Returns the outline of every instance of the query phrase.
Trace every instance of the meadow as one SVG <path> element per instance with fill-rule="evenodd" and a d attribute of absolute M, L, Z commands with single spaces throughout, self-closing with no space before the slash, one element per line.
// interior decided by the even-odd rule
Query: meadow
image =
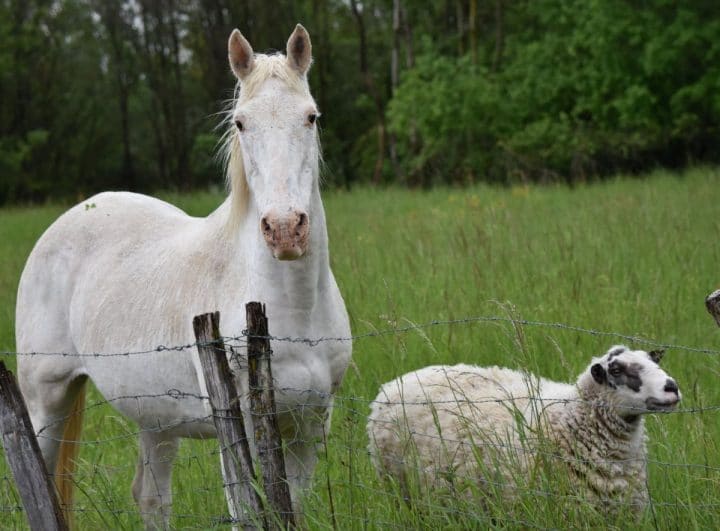
<path fill-rule="evenodd" d="M 371 334 L 354 340 L 354 357 L 336 400 L 332 429 L 304 505 L 306 526 L 311 529 L 478 528 L 639 527 L 629 520 L 607 521 L 577 500 L 568 510 L 547 480 L 541 492 L 528 492 L 510 506 L 499 503 L 477 504 L 432 494 L 405 505 L 396 487 L 378 480 L 369 462 L 365 427 L 368 405 L 383 382 L 424 365 L 461 362 L 522 368 L 558 381 L 572 381 L 596 357 L 618 342 L 641 348 L 648 345 L 627 335 L 670 346 L 662 365 L 678 382 L 684 397 L 678 412 L 647 417 L 651 504 L 638 526 L 650 529 L 714 529 L 720 510 L 720 332 L 704 308 L 704 296 L 720 286 L 720 170 L 703 168 L 680 173 L 658 172 L 640 179 L 623 177 L 574 187 L 542 186 L 439 188 L 432 191 L 364 188 L 349 191 L 329 190 L 324 193 L 333 268 L 348 308 L 354 335 Z M 87 410 L 78 475 L 76 524 L 82 529 L 136 529 L 142 525 L 129 492 L 136 461 L 136 428 L 106 404 Z M 215 440 L 184 442 L 174 471 L 174 528 L 228 527 L 220 519 L 226 513 Z M 67 206 L 0 209 L 0 351 L 13 352 L 14 302 L 19 274 L 36 238 Z M 4 461 L 0 466 L 0 528 L 22 528 L 26 525 Z M 163 197 L 194 215 L 206 215 L 223 199 L 220 192 L 187 195 L 167 194 Z M 88 404 L 103 401 L 92 391 Z M 3 359 L 14 368 L 12 354 Z"/>

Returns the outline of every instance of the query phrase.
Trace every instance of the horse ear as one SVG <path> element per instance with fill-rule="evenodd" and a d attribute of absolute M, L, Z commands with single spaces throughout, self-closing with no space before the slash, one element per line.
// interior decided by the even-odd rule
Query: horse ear
<path fill-rule="evenodd" d="M 662 349 L 658 350 L 654 350 L 648 353 L 651 360 L 657 364 L 659 364 L 660 361 L 664 355 L 665 351 Z"/>
<path fill-rule="evenodd" d="M 309 35 L 307 31 L 301 24 L 298 24 L 288 40 L 287 45 L 287 58 L 288 64 L 302 76 L 306 74 L 312 62 L 312 47 Z"/>
<path fill-rule="evenodd" d="M 231 34 L 228 43 L 228 55 L 231 68 L 238 79 L 242 80 L 250 73 L 254 65 L 254 53 L 251 46 L 238 29 L 234 29 Z"/>

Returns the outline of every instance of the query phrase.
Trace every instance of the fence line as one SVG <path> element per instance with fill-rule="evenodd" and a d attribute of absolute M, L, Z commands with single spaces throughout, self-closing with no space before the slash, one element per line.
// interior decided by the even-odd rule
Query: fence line
<path fill-rule="evenodd" d="M 457 319 L 433 320 L 423 323 L 383 329 L 348 336 L 330 337 L 323 336 L 318 338 L 265 335 L 249 335 L 245 329 L 239 336 L 222 336 L 221 341 L 234 347 L 245 346 L 249 338 L 265 339 L 276 342 L 307 344 L 313 347 L 325 342 L 352 342 L 360 340 L 394 335 L 423 330 L 434 327 L 479 323 L 493 323 L 502 322 L 516 325 L 549 328 L 601 337 L 609 337 L 651 347 L 712 355 L 720 355 L 720 349 L 685 345 L 654 340 L 635 335 L 592 329 L 559 322 L 550 322 L 489 315 L 491 316 L 471 316 Z M 172 346 L 161 345 L 143 350 L 119 352 L 70 353 L 66 352 L 24 352 L 0 351 L 0 356 L 16 357 L 21 356 L 56 356 L 65 357 L 69 356 L 94 358 L 105 357 L 126 357 L 176 351 L 183 351 L 205 346 L 213 346 L 215 342 L 194 342 Z M 237 357 L 244 358 L 243 354 L 236 352 Z"/>
<path fill-rule="evenodd" d="M 507 444 L 483 443 L 475 442 L 472 446 L 480 448 L 486 447 L 493 448 L 499 448 L 548 457 L 569 463 L 576 462 L 583 462 L 582 460 L 535 449 L 531 449 Z M 720 473 L 720 466 L 715 466 L 699 463 L 675 463 L 649 458 L 644 458 L 646 463 L 663 468 L 679 468 L 698 469 L 710 472 Z M 92 463 L 84 466 L 91 466 L 93 471 L 116 471 L 124 469 L 136 469 L 136 463 L 125 465 L 104 465 Z M 209 451 L 176 458 L 176 460 L 183 460 L 188 461 L 202 457 L 220 456 L 222 446 Z M 409 432 L 410 436 L 440 439 L 445 442 L 462 442 L 446 438 L 414 432 Z M 346 451 L 358 452 L 358 446 L 344 445 L 336 441 L 331 445 L 335 448 L 340 448 Z M 611 462 L 620 463 L 636 461 L 638 459 L 615 459 L 611 460 L 595 459 L 595 463 L 607 463 Z M 1 476 L 0 481 L 13 481 L 10 476 Z M 145 464 L 159 463 L 164 461 L 143 460 Z M 369 451 L 365 448 L 361 448 L 362 455 L 369 456 Z M 59 477 L 67 474 L 54 474 Z M 72 477 L 79 477 L 75 473 Z"/>
<path fill-rule="evenodd" d="M 138 400 L 151 398 L 194 399 L 207 402 L 208 397 L 197 393 L 171 389 L 163 393 L 159 393 L 136 395 L 124 395 L 94 402 L 79 410 L 58 418 L 37 430 L 37 436 L 58 442 L 73 442 L 77 444 L 100 444 L 124 438 L 136 437 L 144 432 L 157 432 L 187 424 L 199 422 L 208 422 L 219 415 L 208 414 L 204 416 L 187 419 L 166 425 L 159 425 L 134 431 L 121 436 L 94 441 L 68 441 L 43 435 L 46 430 L 58 424 L 63 424 L 72 417 L 102 406 L 125 400 Z M 591 403 L 581 398 L 571 399 L 552 399 L 521 395 L 510 398 L 491 398 L 475 400 L 462 399 L 452 400 L 433 400 L 433 405 L 454 404 L 460 404 L 472 406 L 493 403 L 500 404 L 520 400 L 526 400 L 546 406 L 559 403 L 565 404 L 574 403 Z M 299 394 L 314 394 L 323 399 L 334 397 L 334 409 L 345 409 L 365 416 L 365 412 L 343 405 L 343 401 L 368 405 L 374 400 L 366 397 L 354 396 L 334 395 L 309 389 L 302 389 L 287 387 L 275 388 L 276 393 L 293 392 Z M 668 415 L 691 414 L 720 411 L 719 405 L 698 406 L 686 408 L 677 408 L 671 411 L 658 412 L 654 414 Z M 399 402 L 383 400 L 381 404 L 406 406 L 415 405 L 429 405 L 428 401 L 417 401 L 407 400 Z M 643 412 L 648 412 L 644 407 L 628 407 L 628 409 Z M 610 404 L 595 404 L 599 408 L 612 408 Z M 306 403 L 302 407 L 310 407 L 323 404 Z M 228 419 L 239 418 L 224 414 L 221 418 Z"/>
<path fill-rule="evenodd" d="M 539 450 L 539 449 L 500 443 L 474 441 L 471 446 L 479 448 L 489 448 L 509 450 L 536 455 L 540 455 L 568 463 L 579 462 L 585 462 L 581 459 L 558 455 L 552 452 Z M 720 466 L 713 466 L 701 463 L 677 463 L 648 458 L 644 458 L 644 462 L 663 468 L 679 468 L 698 469 L 710 472 L 720 473 Z M 125 465 L 112 465 L 88 464 L 93 470 L 114 471 L 125 469 L 136 469 L 136 463 Z M 209 451 L 176 458 L 188 461 L 200 457 L 219 456 L 223 448 L 219 446 Z M 442 441 L 448 443 L 463 443 L 463 441 L 412 431 L 407 432 L 412 436 Z M 630 459 L 595 459 L 595 463 L 607 463 L 611 462 L 618 463 L 637 461 L 638 459 L 628 458 Z M 358 452 L 358 447 L 340 444 L 336 440 L 331 446 L 348 451 Z M 119 440 L 114 438 L 95 441 L 89 441 L 88 444 L 100 444 Z M 135 432 L 122 438 L 135 438 L 139 432 Z M 362 455 L 370 456 L 369 452 L 366 448 L 362 448 Z M 8 476 L 1 476 L 0 480 L 9 481 L 13 479 Z M 164 461 L 144 460 L 143 463 L 148 464 Z M 83 441 L 73 441 L 82 445 Z M 63 476 L 66 474 L 56 474 L 56 476 Z M 279 446 L 273 449 L 282 448 Z M 51 439 L 57 441 L 61 439 Z"/>
<path fill-rule="evenodd" d="M 39 430 L 37 438 L 44 438 L 58 442 L 68 442 L 80 445 L 96 446 L 126 439 L 135 439 L 144 432 L 159 432 L 185 424 L 199 422 L 210 422 L 213 417 L 232 420 L 242 418 L 236 416 L 217 413 L 165 425 L 160 424 L 151 428 L 140 429 L 116 436 L 102 439 L 71 441 L 47 436 L 42 433 L 48 426 Z M 483 441 L 473 441 L 472 446 L 480 448 L 490 448 L 510 450 L 547 456 L 565 462 L 582 462 L 583 460 L 555 454 L 551 452 L 544 452 L 536 448 L 530 448 L 497 442 Z M 646 458 L 647 463 L 663 467 L 676 467 L 695 468 L 715 472 L 720 472 L 720 467 L 697 463 L 676 463 L 660 461 Z M 417 432 L 410 430 L 408 435 L 451 443 L 468 444 L 463 441 L 441 436 Z M 336 403 L 333 409 L 343 409 L 351 413 L 359 415 L 361 418 L 366 416 L 366 412 L 353 407 L 345 407 Z M 629 459 L 625 460 L 613 459 L 604 460 L 596 459 L 597 463 L 610 462 L 626 462 L 635 461 L 638 459 Z M 218 455 L 223 447 L 199 455 Z M 357 451 L 357 447 L 343 446 L 336 442 L 334 446 L 341 446 L 347 450 Z M 477 401 L 473 403 L 504 402 L 499 399 L 491 399 L 486 401 Z M 375 423 L 387 423 L 396 428 L 394 422 L 375 419 Z M 95 407 L 111 402 L 109 401 L 94 403 L 91 407 Z M 413 402 L 399 402 L 395 405 L 408 405 Z M 336 396 L 336 401 L 342 401 L 343 397 Z M 372 400 L 363 399 L 368 406 Z M 294 439 L 286 442 L 296 442 L 301 439 Z M 425 402 L 415 402 L 415 404 L 425 405 Z M 352 397 L 353 402 L 357 401 L 359 397 Z M 367 450 L 363 448 L 363 453 L 368 454 Z M 569 400 L 563 400 L 560 402 L 572 402 Z M 279 449 L 279 445 L 270 449 Z M 130 469 L 134 464 L 126 466 Z M 672 414 L 671 411 L 663 414 Z M 103 468 L 100 464 L 97 468 Z"/>
<path fill-rule="evenodd" d="M 385 329 L 344 337 L 278 337 L 270 335 L 249 335 L 246 330 L 239 336 L 222 337 L 228 348 L 224 351 L 236 362 L 247 362 L 247 357 L 238 350 L 250 341 L 257 338 L 278 342 L 301 343 L 313 347 L 325 342 L 353 341 L 404 333 L 443 325 L 448 326 L 460 324 L 506 322 L 514 325 L 544 327 L 603 337 L 611 337 L 650 346 L 711 355 L 720 354 L 720 350 L 659 342 L 635 336 L 580 327 L 559 323 L 535 321 L 497 316 L 478 316 L 449 320 L 435 320 L 425 323 Z M 307 395 L 309 401 L 302 406 L 313 407 L 312 398 L 323 401 L 335 396 L 334 408 L 360 419 L 367 419 L 367 408 L 373 400 L 362 396 L 333 395 L 315 390 L 286 387 L 274 389 L 278 396 L 285 392 Z M 89 404 L 80 411 L 58 419 L 38 430 L 38 437 L 59 441 L 63 439 L 48 437 L 45 432 L 49 427 L 64 422 L 73 415 L 125 400 L 165 399 L 208 401 L 208 397 L 198 393 L 169 388 L 165 393 L 119 396 Z M 167 352 L 178 352 L 205 346 L 217 347 L 216 340 L 172 346 L 161 345 L 153 349 L 113 353 L 26 353 L 0 352 L 0 356 L 40 356 L 125 357 Z M 143 432 L 157 432 L 193 423 L 212 423 L 214 418 L 235 419 L 240 417 L 217 411 L 207 415 L 135 430 L 108 438 L 93 440 L 69 441 L 75 444 L 97 446 L 136 437 Z M 566 462 L 582 462 L 582 460 L 536 449 L 508 444 L 474 441 L 473 447 L 487 447 L 544 456 Z M 553 491 L 523 487 L 513 483 L 483 480 L 487 484 L 501 488 L 508 488 L 536 496 L 581 501 L 585 499 L 575 495 L 563 495 Z M 720 468 L 706 463 L 678 463 L 645 458 L 647 465 L 663 468 L 684 468 L 706 474 L 719 474 Z M 103 466 L 95 463 L 85 463 L 90 471 L 75 475 L 76 482 L 93 478 L 99 473 L 135 468 L 136 464 Z M 69 510 L 74 513 L 106 513 L 112 515 L 140 515 L 136 507 L 113 509 L 94 506 L 77 506 Z M 243 523 L 223 515 L 214 516 L 179 514 L 173 513 L 173 519 L 209 522 L 214 525 Z M 680 501 L 653 501 L 651 506 L 659 508 L 685 508 L 689 505 L 696 509 L 709 510 L 720 509 L 720 503 L 692 503 Z M 433 504 L 423 500 L 423 507 L 459 516 L 488 521 L 483 512 L 473 513 Z M 388 496 L 391 492 L 356 481 L 335 481 L 334 487 L 363 489 L 376 495 Z M 693 414 L 720 411 L 720 405 L 707 405 L 678 409 L 663 414 Z M 365 459 L 370 455 L 366 448 L 344 443 L 336 436 L 330 445 L 337 451 L 358 453 L 360 448 Z M 337 513 L 338 516 L 388 527 L 404 527 L 396 523 L 363 518 L 357 515 Z M 586 402 L 582 399 L 565 399 L 551 400 L 530 396 L 511 399 L 537 401 L 544 405 L 555 403 Z M 220 455 L 224 449 L 223 445 L 212 450 L 178 458 L 183 461 Z M 530 528 L 545 529 L 527 521 L 495 517 L 493 521 Z M 489 398 L 482 400 L 460 400 L 462 404 L 507 403 L 505 399 Z M 409 431 L 413 437 L 429 437 L 452 443 L 464 443 L 445 437 Z M 24 512 L 20 505 L 0 505 L 0 513 Z M 208 492 L 234 484 L 220 481 L 215 486 L 195 490 Z M 389 401 L 385 404 L 427 405 L 428 401 L 405 401 L 396 403 Z M 12 483 L 10 476 L 0 476 L 0 482 Z M 434 404 L 457 403 L 458 399 L 434 402 Z M 281 446 L 269 446 L 268 450 L 280 450 Z M 115 498 L 109 497 L 105 503 L 115 502 Z M 407 460 L 400 460 L 401 465 L 408 466 Z M 625 506 L 629 503 L 609 500 Z M 272 357 L 272 350 L 264 356 Z M 624 460 L 606 460 L 615 462 Z"/>

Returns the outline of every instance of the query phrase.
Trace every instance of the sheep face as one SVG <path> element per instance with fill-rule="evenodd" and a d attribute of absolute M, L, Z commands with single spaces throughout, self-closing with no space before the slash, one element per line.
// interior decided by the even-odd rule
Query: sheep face
<path fill-rule="evenodd" d="M 607 401 L 620 416 L 631 420 L 644 413 L 672 411 L 682 397 L 676 382 L 658 364 L 662 356 L 662 351 L 647 352 L 643 351 L 633 351 L 624 346 L 614 346 L 603 357 L 594 359 L 589 370 L 595 385 L 597 394 Z"/>

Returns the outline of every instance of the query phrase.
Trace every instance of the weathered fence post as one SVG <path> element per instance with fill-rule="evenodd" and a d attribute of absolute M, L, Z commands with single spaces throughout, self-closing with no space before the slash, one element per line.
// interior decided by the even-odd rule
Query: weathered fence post
<path fill-rule="evenodd" d="M 708 311 L 714 318 L 719 327 L 720 325 L 720 288 L 712 293 L 707 297 L 705 302 Z"/>
<path fill-rule="evenodd" d="M 55 488 L 49 476 L 22 396 L 12 373 L 0 361 L 0 431 L 7 461 L 12 471 L 25 511 L 31 529 L 44 531 L 67 530 L 68 528 L 55 493 Z"/>
<path fill-rule="evenodd" d="M 251 516 L 255 515 L 262 529 L 267 527 L 261 501 L 253 485 L 255 478 L 250 450 L 239 401 L 227 358 L 224 345 L 219 332 L 219 311 L 195 316 L 193 322 L 198 351 L 213 412 L 213 417 L 221 449 L 227 497 L 230 501 L 234 518 L 239 518 L 249 510 Z M 242 525 L 247 529 L 256 528 L 247 517 Z"/>
<path fill-rule="evenodd" d="M 271 352 L 268 334 L 268 323 L 263 303 L 255 302 L 246 303 L 246 315 L 247 321 L 249 393 L 251 412 L 254 428 L 254 439 L 263 475 L 263 482 L 269 505 L 277 512 L 281 524 L 284 529 L 295 525 L 289 488 L 287 480 L 281 437 L 277 419 L 271 363 Z"/>

